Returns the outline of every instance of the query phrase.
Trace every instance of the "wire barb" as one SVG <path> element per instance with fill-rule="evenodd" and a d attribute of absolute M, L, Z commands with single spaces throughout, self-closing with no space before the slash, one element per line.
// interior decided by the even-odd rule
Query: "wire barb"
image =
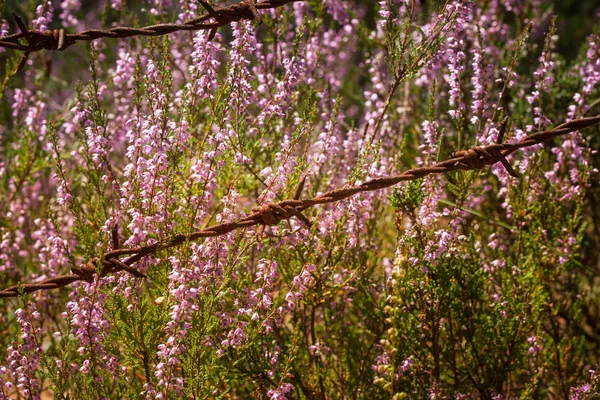
<path fill-rule="evenodd" d="M 175 24 L 167 23 L 148 26 L 140 28 L 128 27 L 116 27 L 104 30 L 94 29 L 85 30 L 74 34 L 67 34 L 63 29 L 43 32 L 33 29 L 28 29 L 20 15 L 13 14 L 17 26 L 20 32 L 0 38 L 0 47 L 23 51 L 24 53 L 19 62 L 18 70 L 22 69 L 29 54 L 43 50 L 62 51 L 79 41 L 92 41 L 107 38 L 121 39 L 138 36 L 157 36 L 166 35 L 180 31 L 189 31 L 210 30 L 209 39 L 213 39 L 219 27 L 243 20 L 256 21 L 261 24 L 261 16 L 258 10 L 274 9 L 295 2 L 301 2 L 306 0 L 268 0 L 257 3 L 253 0 L 242 0 L 240 3 L 214 8 L 205 0 L 198 0 L 207 12 L 207 14 L 183 23 Z M 22 43 L 23 38 L 26 43 Z"/>
<path fill-rule="evenodd" d="M 30 293 L 41 290 L 49 290 L 63 287 L 78 281 L 93 281 L 98 275 L 101 277 L 111 273 L 125 271 L 136 277 L 145 278 L 144 274 L 131 266 L 138 261 L 161 250 L 176 247 L 203 238 L 221 236 L 238 229 L 242 229 L 255 226 L 275 225 L 282 221 L 295 217 L 303 221 L 310 228 L 310 222 L 302 212 L 316 205 L 322 204 L 335 203 L 360 193 L 379 190 L 391 187 L 401 182 L 418 179 L 433 174 L 440 174 L 458 170 L 478 170 L 504 160 L 508 165 L 507 156 L 520 149 L 536 145 L 555 137 L 583 129 L 600 123 L 600 115 L 570 121 L 552 129 L 531 134 L 516 143 L 502 143 L 506 129 L 506 122 L 501 123 L 497 143 L 486 146 L 477 147 L 453 153 L 451 158 L 429 166 L 414 168 L 395 175 L 373 179 L 356 186 L 349 186 L 327 192 L 311 199 L 300 200 L 299 194 L 306 178 L 302 179 L 294 199 L 282 201 L 278 203 L 270 203 L 254 207 L 251 214 L 234 222 L 218 224 L 186 235 L 182 234 L 161 240 L 154 244 L 127 249 L 114 249 L 103 255 L 104 267 L 99 272 L 97 265 L 99 260 L 95 259 L 77 269 L 73 269 L 71 274 L 43 280 L 39 283 L 16 285 L 0 291 L 0 298 L 18 297 L 22 293 Z M 117 257 L 126 255 L 131 256 L 123 262 Z"/>

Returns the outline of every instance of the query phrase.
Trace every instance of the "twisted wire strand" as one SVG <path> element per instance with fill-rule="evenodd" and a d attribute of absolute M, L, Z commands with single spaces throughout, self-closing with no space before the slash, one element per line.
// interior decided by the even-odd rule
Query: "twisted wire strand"
<path fill-rule="evenodd" d="M 43 50 L 62 51 L 79 41 L 92 41 L 105 38 L 121 39 L 136 36 L 159 36 L 181 31 L 211 30 L 210 38 L 214 37 L 217 28 L 243 20 L 260 21 L 261 17 L 257 10 L 264 10 L 277 8 L 293 2 L 299 2 L 305 0 L 268 0 L 257 3 L 253 0 L 243 0 L 239 3 L 213 9 L 206 1 L 200 0 L 201 5 L 207 10 L 207 14 L 183 23 L 170 23 L 158 24 L 139 28 L 131 27 L 116 27 L 108 29 L 90 29 L 72 34 L 65 33 L 64 29 L 51 30 L 42 32 L 34 29 L 28 29 L 20 16 L 14 15 L 15 21 L 20 32 L 0 38 L 0 47 L 23 51 L 27 54 Z M 24 38 L 26 44 L 22 43 Z"/>
<path fill-rule="evenodd" d="M 360 193 L 379 190 L 393 186 L 401 182 L 418 179 L 433 174 L 439 174 L 459 170 L 478 170 L 500 162 L 505 166 L 509 165 L 506 157 L 520 149 L 540 144 L 552 138 L 583 129 L 600 123 L 600 115 L 592 117 L 577 119 L 560 125 L 552 129 L 530 134 L 517 143 L 502 143 L 506 127 L 506 120 L 502 123 L 497 143 L 479 147 L 475 147 L 454 153 L 450 159 L 428 166 L 413 168 L 396 175 L 372 179 L 359 185 L 340 188 L 324 193 L 311 199 L 299 199 L 299 190 L 294 198 L 276 203 L 267 203 L 253 208 L 250 214 L 234 222 L 218 224 L 187 234 L 181 234 L 162 240 L 150 245 L 131 248 L 116 249 L 103 254 L 102 263 L 97 259 L 72 270 L 71 274 L 51 278 L 35 283 L 16 285 L 0 291 L 0 298 L 16 297 L 23 293 L 30 293 L 41 290 L 51 290 L 67 286 L 79 281 L 92 281 L 98 276 L 104 276 L 124 270 L 136 277 L 142 278 L 146 276 L 131 266 L 138 261 L 161 250 L 178 246 L 204 238 L 221 236 L 233 231 L 258 225 L 276 225 L 280 222 L 295 217 L 307 224 L 311 224 L 302 212 L 316 205 L 338 202 Z M 125 261 L 119 261 L 120 256 L 130 256 Z M 113 240 L 113 246 L 118 248 L 118 241 Z M 510 175 L 516 175 L 509 166 Z"/>

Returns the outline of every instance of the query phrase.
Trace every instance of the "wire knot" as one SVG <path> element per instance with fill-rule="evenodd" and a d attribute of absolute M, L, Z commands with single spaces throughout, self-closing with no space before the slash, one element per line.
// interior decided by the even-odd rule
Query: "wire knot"
<path fill-rule="evenodd" d="M 92 282 L 97 272 L 97 265 L 98 259 L 94 258 L 89 262 L 82 265 L 78 268 L 71 268 L 71 272 L 76 275 L 80 276 L 84 281 Z"/>
<path fill-rule="evenodd" d="M 502 152 L 502 145 L 506 131 L 508 122 L 508 118 L 506 118 L 500 123 L 500 127 L 496 143 L 496 144 L 488 146 L 484 148 L 477 146 L 473 148 L 452 153 L 452 158 L 459 158 L 461 159 L 456 161 L 456 165 L 468 170 L 481 169 L 485 167 L 499 162 L 504 166 L 506 170 L 512 177 L 519 178 L 519 176 L 514 170 Z"/>
<path fill-rule="evenodd" d="M 451 153 L 453 158 L 461 158 L 457 160 L 457 164 L 464 169 L 472 170 L 479 169 L 496 164 L 498 161 L 502 164 L 510 175 L 516 178 L 520 177 L 514 170 L 502 152 L 500 147 L 493 147 L 497 145 L 493 145 L 486 148 L 477 146 L 469 149 Z"/>
<path fill-rule="evenodd" d="M 230 5 L 232 12 L 236 19 L 229 22 L 243 20 L 256 21 L 261 22 L 261 18 L 256 8 L 254 0 L 243 0 L 239 3 Z M 222 10 L 226 11 L 227 9 Z"/>
<path fill-rule="evenodd" d="M 243 0 L 239 3 L 219 8 L 215 10 L 206 0 L 198 0 L 200 4 L 204 7 L 210 16 L 215 20 L 216 26 L 212 28 L 209 34 L 209 40 L 213 39 L 216 33 L 218 27 L 242 20 L 257 21 L 260 25 L 261 21 L 261 17 L 257 10 L 254 0 Z"/>
<path fill-rule="evenodd" d="M 486 149 L 478 146 L 465 150 L 459 151 L 454 153 L 453 156 L 461 158 L 460 164 L 470 169 L 481 169 L 488 165 L 492 165 L 505 158 L 500 151 L 501 150 L 496 148 Z"/>
<path fill-rule="evenodd" d="M 102 270 L 100 276 L 102 277 L 115 272 L 125 271 L 138 278 L 146 278 L 145 274 L 135 269 L 114 257 L 108 260 L 104 259 Z M 72 268 L 71 271 L 85 280 L 89 282 L 93 281 L 94 277 L 98 274 L 99 270 L 98 271 L 99 259 L 95 258 L 78 268 Z"/>
<path fill-rule="evenodd" d="M 280 221 L 292 217 L 289 211 L 275 203 L 269 203 L 263 205 L 257 206 L 252 209 L 255 212 L 259 213 L 262 220 L 262 225 L 277 225 Z"/>
<path fill-rule="evenodd" d="M 40 47 L 47 50 L 63 50 L 65 47 L 65 39 L 66 37 L 64 29 L 57 29 L 43 32 L 36 30 L 29 30 L 29 35 L 33 38 L 37 40 L 36 47 Z"/>
<path fill-rule="evenodd" d="M 20 16 L 16 14 L 13 14 L 17 26 L 21 32 L 20 37 L 24 38 L 27 42 L 27 46 L 22 46 L 24 51 L 37 51 L 42 49 L 51 50 L 62 50 L 67 47 L 66 40 L 67 37 L 65 33 L 64 29 L 60 29 L 45 31 L 44 32 L 34 29 L 29 30 Z"/>
<path fill-rule="evenodd" d="M 293 206 L 288 204 L 284 205 L 273 203 L 270 203 L 253 207 L 252 210 L 260 215 L 260 223 L 264 225 L 277 225 L 280 221 L 288 219 L 294 216 L 303 221 L 306 225 L 310 226 L 311 224 L 307 217 L 305 216 Z"/>
<path fill-rule="evenodd" d="M 242 0 L 240 3 L 222 7 L 215 10 L 206 0 L 199 0 L 200 4 L 204 7 L 212 18 L 220 25 L 224 25 L 242 20 L 261 21 L 261 17 L 256 8 L 255 1 L 253 0 Z"/>

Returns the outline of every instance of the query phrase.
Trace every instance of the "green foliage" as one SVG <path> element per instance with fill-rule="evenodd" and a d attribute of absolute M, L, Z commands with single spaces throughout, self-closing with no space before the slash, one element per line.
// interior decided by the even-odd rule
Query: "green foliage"
<path fill-rule="evenodd" d="M 263 25 L 251 25 L 263 47 L 239 63 L 232 57 L 231 28 L 222 28 L 212 57 L 221 63 L 209 95 L 197 95 L 188 65 L 176 65 L 195 50 L 190 33 L 74 47 L 53 57 L 66 57 L 60 71 L 43 66 L 46 53 L 33 54 L 27 74 L 12 74 L 18 57 L 6 55 L 0 114 L 0 245 L 0 288 L 21 284 L 20 297 L 0 300 L 0 365 L 29 340 L 15 312 L 33 303 L 44 318 L 29 321 L 41 346 L 39 366 L 30 374 L 40 381 L 40 390 L 61 399 L 151 398 L 153 387 L 167 398 L 265 398 L 290 383 L 289 399 L 370 399 L 557 398 L 600 399 L 600 374 L 588 375 L 600 361 L 599 256 L 600 236 L 599 131 L 597 127 L 513 155 L 508 162 L 523 169 L 518 179 L 507 180 L 496 168 L 439 175 L 403 182 L 390 191 L 364 193 L 331 205 L 319 205 L 304 211 L 311 226 L 295 220 L 237 230 L 222 236 L 182 243 L 132 264 L 147 276 L 137 280 L 124 272 L 66 288 L 25 295 L 23 283 L 76 272 L 114 247 L 114 231 L 121 247 L 166 243 L 171 238 L 250 214 L 253 206 L 275 201 L 293 198 L 301 184 L 303 199 L 451 157 L 452 151 L 483 144 L 481 137 L 508 115 L 508 141 L 525 130 L 540 130 L 552 125 L 536 118 L 538 112 L 555 123 L 564 120 L 583 84 L 579 69 L 586 60 L 589 45 L 574 39 L 565 51 L 564 16 L 551 19 L 552 4 L 540 5 L 540 16 L 525 8 L 522 20 L 501 6 L 493 14 L 507 28 L 498 32 L 483 24 L 470 31 L 459 49 L 465 53 L 457 102 L 467 106 L 453 119 L 448 113 L 460 106 L 451 102 L 446 38 L 460 17 L 455 11 L 428 27 L 432 15 L 445 7 L 442 1 L 402 2 L 416 8 L 402 15 L 398 5 L 387 22 L 378 20 L 379 3 L 361 1 L 365 11 L 345 10 L 356 23 L 352 36 L 335 43 L 345 28 L 332 14 L 328 2 L 308 1 L 311 12 L 296 21 L 292 5 L 263 15 Z M 276 97 L 288 74 L 280 58 L 311 58 L 310 68 L 283 100 Z M 482 50 L 487 114 L 472 112 L 475 50 Z M 553 56 L 552 82 L 532 102 L 527 98 L 539 83 L 535 74 L 541 53 Z M 130 87 L 115 79 L 115 54 L 121 46 L 133 56 Z M 105 23 L 139 20 L 137 3 L 116 11 L 107 4 L 99 17 Z M 10 101 L 21 86 L 28 87 L 31 102 L 13 116 Z M 596 86 L 588 95 L 579 116 L 597 114 L 600 91 Z M 127 98 L 127 120 L 116 126 L 119 111 L 114 93 Z M 160 153 L 160 172 L 134 169 Z M 273 281 L 263 286 L 264 263 L 276 263 Z M 43 103 L 45 121 L 35 126 L 28 117 Z M 246 105 L 238 82 L 249 76 L 248 96 L 256 103 Z M 56 193 L 64 182 L 72 199 L 61 203 Z M 80 64 L 87 59 L 90 65 L 70 77 L 67 66 Z M 272 103 L 282 107 L 258 122 L 260 114 Z M 424 121 L 437 123 L 433 137 L 426 139 Z M 176 16 L 168 14 L 141 18 L 158 23 Z M 0 386 L 14 372 L 0 370 Z M 346 51 L 352 53 L 341 67 L 337 61 Z M 493 11 L 492 1 L 478 6 Z M 262 75 L 246 71 L 258 65 Z M 207 166 L 207 176 L 195 172 Z"/>

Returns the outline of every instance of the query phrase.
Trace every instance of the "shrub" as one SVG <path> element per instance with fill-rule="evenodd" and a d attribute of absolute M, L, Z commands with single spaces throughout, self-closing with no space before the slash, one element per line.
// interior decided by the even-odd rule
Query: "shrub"
<path fill-rule="evenodd" d="M 308 399 L 503 398 L 600 398 L 596 369 L 600 341 L 598 280 L 600 235 L 597 125 L 522 149 L 488 168 L 464 168 L 350 195 L 339 200 L 322 195 L 338 188 L 365 187 L 407 169 L 433 165 L 503 138 L 513 144 L 533 133 L 599 113 L 600 75 L 599 10 L 590 5 L 575 34 L 559 28 L 574 25 L 570 15 L 554 15 L 554 4 L 535 0 L 498 2 L 350 1 L 263 2 L 253 11 L 250 0 L 231 7 L 188 1 L 107 2 L 101 10 L 74 0 L 4 5 L 6 19 L 9 9 L 28 17 L 30 28 L 55 34 L 31 32 L 30 43 L 7 35 L 20 27 L 4 19 L 0 42 L 5 63 L 0 121 L 0 291 L 0 320 L 0 398 L 232 398 Z M 220 12 L 219 29 L 185 30 L 150 37 L 139 35 L 74 43 L 58 29 L 72 33 L 95 27 L 132 27 L 188 21 Z M 322 199 L 304 207 L 292 199 Z M 24 49 L 9 49 L 17 40 Z"/>

